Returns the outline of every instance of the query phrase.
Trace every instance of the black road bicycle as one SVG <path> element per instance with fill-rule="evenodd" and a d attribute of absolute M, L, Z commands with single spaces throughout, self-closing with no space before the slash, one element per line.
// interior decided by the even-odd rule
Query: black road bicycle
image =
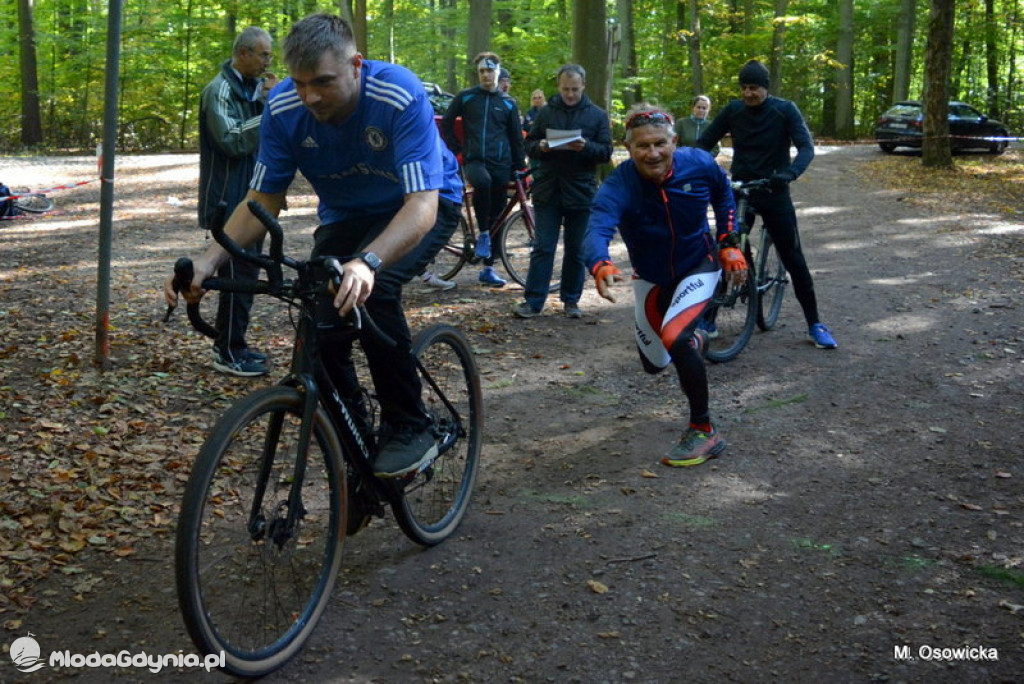
<path fill-rule="evenodd" d="M 770 181 L 766 179 L 747 181 L 734 181 L 732 185 L 737 201 L 737 231 L 740 237 L 740 248 L 749 266 L 749 276 L 742 286 L 730 286 L 724 278 L 720 281 L 711 304 L 704 315 L 707 328 L 713 332 L 707 351 L 707 359 L 720 364 L 735 359 L 748 343 L 756 326 L 765 331 L 771 330 L 777 323 L 788 282 L 788 276 L 770 236 L 762 223 L 759 237 L 755 243 L 750 234 L 753 227 L 754 213 L 749 207 L 750 191 L 767 188 Z"/>
<path fill-rule="evenodd" d="M 278 385 L 258 390 L 234 403 L 217 421 L 199 452 L 182 503 L 176 537 L 175 564 L 178 601 L 190 637 L 203 654 L 225 652 L 225 669 L 236 676 L 257 677 L 279 668 L 302 648 L 326 607 L 340 567 L 342 541 L 390 508 L 404 534 L 423 546 L 437 545 L 453 533 L 467 512 L 478 469 L 483 425 L 483 404 L 478 370 L 468 340 L 452 326 L 437 324 L 418 333 L 412 347 L 423 388 L 423 398 L 439 454 L 415 472 L 398 480 L 375 477 L 372 464 L 378 441 L 377 400 L 364 389 L 359 400 L 343 401 L 323 364 L 315 315 L 317 298 L 326 295 L 331 281 L 337 284 L 339 261 L 332 256 L 299 261 L 283 256 L 281 226 L 254 201 L 248 206 L 266 226 L 271 237 L 269 256 L 245 254 L 218 228 L 214 235 L 234 257 L 253 260 L 267 272 L 267 281 L 206 280 L 203 289 L 268 294 L 297 308 L 296 333 L 290 371 Z M 368 334 L 394 345 L 362 309 L 350 320 L 351 335 Z M 192 282 L 192 262 L 184 258 L 174 265 L 178 290 Z M 188 305 L 191 324 L 206 335 L 217 333 L 201 317 L 198 305 Z M 294 278 L 283 278 L 282 265 L 296 272 Z"/>

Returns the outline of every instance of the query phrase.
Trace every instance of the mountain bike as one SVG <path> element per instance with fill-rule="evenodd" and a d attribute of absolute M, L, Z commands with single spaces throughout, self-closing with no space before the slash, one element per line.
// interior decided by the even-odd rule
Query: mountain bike
<path fill-rule="evenodd" d="M 527 179 L 532 172 L 528 170 L 515 172 L 509 186 L 511 195 L 502 213 L 491 230 L 491 242 L 495 257 L 500 259 L 511 279 L 520 285 L 525 287 L 529 267 L 530 255 L 535 239 L 535 219 Z M 443 279 L 450 280 L 468 263 L 475 264 L 480 262 L 475 250 L 479 228 L 476 224 L 472 207 L 473 189 L 466 183 L 464 189 L 463 212 L 458 229 L 437 255 L 431 267 L 432 271 Z M 558 290 L 563 248 L 560 241 L 555 258 L 555 269 L 550 291 Z"/>
<path fill-rule="evenodd" d="M 704 315 L 703 327 L 713 333 L 708 343 L 707 358 L 717 364 L 735 359 L 748 343 L 756 326 L 765 331 L 771 330 L 777 323 L 788 282 L 788 276 L 769 234 L 762 223 L 760 233 L 756 242 L 750 238 L 755 214 L 749 207 L 750 191 L 767 189 L 769 181 L 764 179 L 749 181 L 734 181 L 732 185 L 737 201 L 737 223 L 736 230 L 740 237 L 740 247 L 749 266 L 749 276 L 743 285 L 731 286 L 723 278 L 719 283 L 711 304 Z"/>
<path fill-rule="evenodd" d="M 343 400 L 322 359 L 316 307 L 340 281 L 340 260 L 325 256 L 299 262 L 283 255 L 281 226 L 260 205 L 250 201 L 249 208 L 267 227 L 271 237 L 269 255 L 246 255 L 217 226 L 213 234 L 233 256 L 258 263 L 267 275 L 267 281 L 240 281 L 212 278 L 203 282 L 203 289 L 267 294 L 291 305 L 296 332 L 290 371 L 279 384 L 256 391 L 234 403 L 216 422 L 199 452 L 183 498 L 176 536 L 175 569 L 179 605 L 190 637 L 204 654 L 224 652 L 226 671 L 242 677 L 259 677 L 279 668 L 302 648 L 324 611 L 340 567 L 342 542 L 390 508 L 401 530 L 416 543 L 431 547 L 450 537 L 465 516 L 477 476 L 483 427 L 483 403 L 478 369 L 467 339 L 453 327 L 439 323 L 422 330 L 411 345 L 423 389 L 422 398 L 438 448 L 437 457 L 400 479 L 376 478 L 372 464 L 381 437 L 376 398 L 364 389 L 354 398 Z M 368 335 L 394 346 L 363 308 L 347 321 L 347 335 Z M 175 264 L 175 282 L 180 291 L 192 281 L 192 262 L 184 257 Z M 208 336 L 217 332 L 203 319 L 197 303 L 186 307 L 193 326 Z M 282 266 L 295 271 L 295 278 L 284 278 Z"/>

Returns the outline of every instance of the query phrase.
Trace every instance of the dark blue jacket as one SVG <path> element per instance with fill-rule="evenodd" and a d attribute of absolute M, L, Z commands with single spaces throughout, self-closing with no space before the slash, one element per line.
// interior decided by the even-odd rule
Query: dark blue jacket
<path fill-rule="evenodd" d="M 735 205 L 729 179 L 725 172 L 705 150 L 683 147 L 675 150 L 672 173 L 660 186 L 640 176 L 632 159 L 621 163 L 601 186 L 594 201 L 584 241 L 584 259 L 589 271 L 600 261 L 610 260 L 608 246 L 617 229 L 626 245 L 635 276 L 658 285 L 667 285 L 694 269 L 701 260 L 712 256 L 717 262 L 717 244 L 710 234 L 707 219 L 708 203 L 714 208 L 718 241 L 733 229 Z"/>
<path fill-rule="evenodd" d="M 525 167 L 521 120 L 516 102 L 500 91 L 489 91 L 477 86 L 462 91 L 454 97 L 441 121 L 441 134 L 448 147 L 456 154 L 461 154 L 463 163 L 481 161 L 489 164 L 506 165 L 517 170 Z M 455 134 L 455 119 L 462 117 L 462 141 Z"/>

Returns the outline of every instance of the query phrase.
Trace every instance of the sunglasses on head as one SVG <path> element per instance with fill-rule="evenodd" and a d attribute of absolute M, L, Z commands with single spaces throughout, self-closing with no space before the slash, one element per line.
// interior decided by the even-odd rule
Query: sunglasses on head
<path fill-rule="evenodd" d="M 629 116 L 624 124 L 627 129 L 639 126 L 650 125 L 673 125 L 672 117 L 666 113 L 658 110 L 651 110 L 638 112 Z"/>

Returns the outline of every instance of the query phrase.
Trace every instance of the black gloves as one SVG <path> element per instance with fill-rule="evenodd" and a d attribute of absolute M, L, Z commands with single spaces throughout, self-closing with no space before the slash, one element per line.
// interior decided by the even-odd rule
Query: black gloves
<path fill-rule="evenodd" d="M 795 179 L 795 174 L 788 170 L 774 173 L 769 179 L 769 183 L 772 190 L 779 191 L 786 189 L 791 182 Z"/>

